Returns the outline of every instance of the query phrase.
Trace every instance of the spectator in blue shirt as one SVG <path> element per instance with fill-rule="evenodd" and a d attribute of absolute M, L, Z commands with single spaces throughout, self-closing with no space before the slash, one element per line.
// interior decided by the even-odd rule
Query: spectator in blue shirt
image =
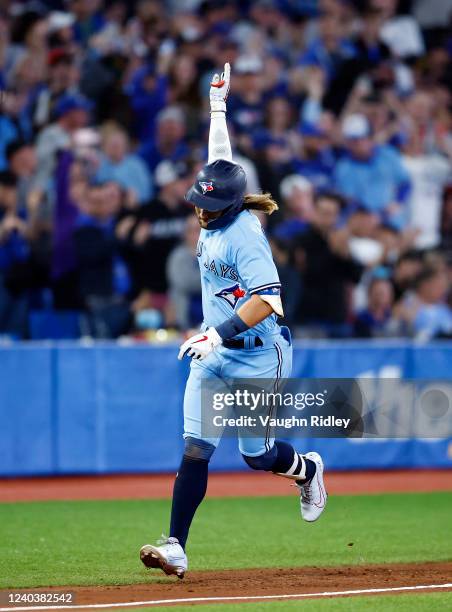
<path fill-rule="evenodd" d="M 344 61 L 353 57 L 355 53 L 355 48 L 351 41 L 345 38 L 343 32 L 343 26 L 334 14 L 326 12 L 320 17 L 318 24 L 319 26 L 319 36 L 312 41 L 300 58 L 299 63 L 302 67 L 307 66 L 317 66 L 322 68 L 326 73 L 329 81 L 335 76 L 339 68 Z"/>
<path fill-rule="evenodd" d="M 86 2 L 82 0 L 76 0 L 71 2 L 71 11 L 75 16 L 76 20 L 73 26 L 74 39 L 83 46 L 87 46 L 91 37 L 101 31 L 105 24 L 105 18 L 102 12 L 98 11 L 99 5 L 97 2 Z"/>
<path fill-rule="evenodd" d="M 106 129 L 103 140 L 103 153 L 97 173 L 97 179 L 102 182 L 114 181 L 120 184 L 128 193 L 128 200 L 141 204 L 151 200 L 153 192 L 152 178 L 148 168 L 143 160 L 139 156 L 129 152 L 129 139 L 127 133 L 120 127 L 114 126 Z"/>
<path fill-rule="evenodd" d="M 277 197 L 280 192 L 280 183 L 282 178 L 288 174 L 293 174 L 293 161 L 299 141 L 299 136 L 293 128 L 294 118 L 294 109 L 285 98 L 275 97 L 269 100 L 265 107 L 265 125 L 255 130 L 252 136 L 252 151 L 255 156 L 261 186 L 264 191 L 269 191 Z"/>
<path fill-rule="evenodd" d="M 354 48 L 354 54 L 339 66 L 336 75 L 330 83 L 328 91 L 323 103 L 328 108 L 339 114 L 353 89 L 358 78 L 362 75 L 368 73 L 371 82 L 371 86 L 380 85 L 383 75 L 392 75 L 393 69 L 388 46 L 380 39 L 380 33 L 384 20 L 383 13 L 377 6 L 373 6 L 371 2 L 366 2 L 361 8 L 361 21 L 360 26 L 355 33 L 352 41 Z"/>
<path fill-rule="evenodd" d="M 130 317 L 129 306 L 124 299 L 131 287 L 127 268 L 120 254 L 119 244 L 115 235 L 115 225 L 119 212 L 120 200 L 111 189 L 111 184 L 93 184 L 88 190 L 87 196 L 77 220 L 74 235 L 74 242 L 78 265 L 80 298 L 86 311 L 90 334 L 95 337 L 109 338 L 116 337 L 127 331 Z"/>
<path fill-rule="evenodd" d="M 165 74 L 157 73 L 153 65 L 147 64 L 136 71 L 125 88 L 125 92 L 129 97 L 134 119 L 134 132 L 139 141 L 143 143 L 153 138 L 155 134 L 156 120 L 158 113 L 168 104 L 168 78 Z"/>
<path fill-rule="evenodd" d="M 367 338 L 381 336 L 386 334 L 392 313 L 392 308 L 394 300 L 394 292 L 393 287 L 388 277 L 380 274 L 373 277 L 368 288 L 368 306 L 357 314 L 354 326 L 354 335 L 358 337 L 363 337 Z"/>
<path fill-rule="evenodd" d="M 302 146 L 301 153 L 294 162 L 294 166 L 295 170 L 309 180 L 317 190 L 323 190 L 328 188 L 331 184 L 335 162 L 335 156 L 329 142 L 329 138 L 327 133 L 319 124 L 304 122 L 300 126 L 300 131 L 302 138 Z"/>
<path fill-rule="evenodd" d="M 240 56 L 235 63 L 233 68 L 235 77 L 234 86 L 228 100 L 228 119 L 236 132 L 239 144 L 246 154 L 251 148 L 250 133 L 262 126 L 264 119 L 264 67 L 260 58 L 251 56 Z"/>
<path fill-rule="evenodd" d="M 390 146 L 378 145 L 373 141 L 370 124 L 366 116 L 359 114 L 347 116 L 343 124 L 343 133 L 346 143 L 346 152 L 336 165 L 334 179 L 336 189 L 350 199 L 355 200 L 380 217 L 381 221 L 388 222 L 392 225 L 400 228 L 404 226 L 406 222 L 405 204 L 410 191 L 410 180 L 409 175 L 402 162 L 400 154 Z"/>
<path fill-rule="evenodd" d="M 295 143 L 298 139 L 294 125 L 294 108 L 286 98 L 281 96 L 270 97 L 265 106 L 265 118 L 264 125 L 257 128 L 253 134 L 253 142 L 259 146 L 259 140 L 264 139 L 269 136 L 278 138 L 282 138 L 287 141 L 287 146 L 292 149 L 292 155 L 295 148 Z"/>
<path fill-rule="evenodd" d="M 148 141 L 138 150 L 138 154 L 143 158 L 152 174 L 160 162 L 166 160 L 177 162 L 187 157 L 189 153 L 188 145 L 185 141 L 186 129 L 185 117 L 183 112 L 178 106 L 170 106 L 161 111 L 157 117 L 156 122 L 156 134 L 155 138 Z"/>
<path fill-rule="evenodd" d="M 280 188 L 283 204 L 282 208 L 283 214 L 283 218 L 281 222 L 276 225 L 272 233 L 274 237 L 288 244 L 299 234 L 306 229 L 313 216 L 314 198 L 313 186 L 305 177 L 297 175 L 289 175 L 284 178 L 281 183 Z"/>

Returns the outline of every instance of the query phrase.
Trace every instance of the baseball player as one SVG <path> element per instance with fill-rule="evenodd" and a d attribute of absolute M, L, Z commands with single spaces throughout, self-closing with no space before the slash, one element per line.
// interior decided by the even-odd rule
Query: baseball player
<path fill-rule="evenodd" d="M 140 558 L 146 567 L 159 568 L 165 572 L 183 578 L 188 566 L 185 548 L 190 526 L 196 511 L 206 493 L 209 461 L 220 439 L 204 439 L 201 433 L 201 383 L 204 378 L 263 378 L 277 380 L 291 376 L 292 344 L 289 329 L 278 325 L 276 317 L 284 315 L 280 295 L 281 286 L 268 243 L 258 219 L 250 210 L 257 210 L 270 214 L 278 207 L 268 194 L 246 195 L 246 177 L 243 168 L 233 162 L 225 115 L 230 81 L 230 65 L 225 63 L 224 73 L 214 76 L 210 89 L 211 119 L 209 137 L 208 164 L 200 171 L 185 199 L 194 206 L 201 228 L 197 254 L 201 273 L 204 322 L 199 333 L 189 338 L 180 348 L 179 360 L 186 355 L 192 358 L 184 399 L 184 428 L 185 450 L 174 486 L 169 536 L 156 546 L 145 544 L 140 551 Z M 318 453 L 299 454 L 290 444 L 272 438 L 270 432 L 263 438 L 239 436 L 239 449 L 245 461 L 253 470 L 264 470 L 294 480 L 300 490 L 302 518 L 308 522 L 316 521 L 324 510 L 327 498 L 323 477 L 323 461 Z"/>

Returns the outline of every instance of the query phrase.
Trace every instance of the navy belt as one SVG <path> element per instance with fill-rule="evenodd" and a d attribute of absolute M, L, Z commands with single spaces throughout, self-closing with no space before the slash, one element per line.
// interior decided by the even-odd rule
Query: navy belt
<path fill-rule="evenodd" d="M 232 349 L 247 349 L 245 350 L 253 349 L 257 347 L 262 347 L 264 343 L 260 337 L 256 336 L 248 336 L 241 338 L 223 340 L 222 344 L 225 348 Z"/>

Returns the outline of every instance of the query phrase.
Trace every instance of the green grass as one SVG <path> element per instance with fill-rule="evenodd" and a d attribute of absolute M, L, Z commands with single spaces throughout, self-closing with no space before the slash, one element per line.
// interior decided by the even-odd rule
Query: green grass
<path fill-rule="evenodd" d="M 316 524 L 306 524 L 299 518 L 298 497 L 207 499 L 200 509 L 193 527 L 188 549 L 191 569 L 319 565 L 362 564 L 389 562 L 407 562 L 452 559 L 452 493 L 432 493 L 428 494 L 399 494 L 331 497 L 325 516 Z M 170 502 L 166 500 L 130 500 L 126 501 L 85 501 L 0 504 L 0 588 L 55 585 L 127 584 L 168 579 L 146 572 L 138 560 L 138 549 L 144 543 L 154 541 L 167 526 Z"/>
<path fill-rule="evenodd" d="M 364 611 L 381 612 L 398 612 L 439 611 L 445 611 L 449 612 L 452 608 L 452 593 L 440 593 L 436 593 L 391 596 L 358 596 L 330 599 L 284 601 L 230 604 L 206 604 L 199 607 L 200 612 L 235 612 L 239 609 L 244 612 L 283 612 L 287 611 L 316 612 L 360 612 Z M 193 608 L 185 606 L 139 608 L 140 612 L 149 612 L 153 610 L 172 612 L 186 612 Z"/>

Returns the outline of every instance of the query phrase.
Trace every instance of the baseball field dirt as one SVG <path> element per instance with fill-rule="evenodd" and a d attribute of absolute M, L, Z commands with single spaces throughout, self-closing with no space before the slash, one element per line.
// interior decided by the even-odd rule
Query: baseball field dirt
<path fill-rule="evenodd" d="M 17 479 L 0 479 L 0 502 L 85 499 L 158 499 L 170 497 L 174 480 L 174 474 L 135 474 L 131 475 L 85 476 L 23 478 Z M 452 471 L 448 470 L 408 470 L 341 472 L 331 472 L 326 474 L 329 495 L 401 492 L 420 492 L 447 491 L 452 489 Z M 288 484 L 285 479 L 277 478 L 265 473 L 248 471 L 233 474 L 227 473 L 214 473 L 209 476 L 208 497 L 271 496 L 288 494 Z"/>
<path fill-rule="evenodd" d="M 261 596 L 278 600 L 278 596 L 311 594 L 311 598 L 322 594 L 349 591 L 365 592 L 370 589 L 382 589 L 382 593 L 401 587 L 423 586 L 430 587 L 421 591 L 437 591 L 430 585 L 442 585 L 452 582 L 452 562 L 432 562 L 430 563 L 371 565 L 336 567 L 253 568 L 239 570 L 193 571 L 183 580 L 169 577 L 164 579 L 159 583 L 113 586 L 81 587 L 71 586 L 61 590 L 74 592 L 77 604 L 119 603 L 147 602 L 147 606 L 154 602 L 161 602 L 167 600 L 188 600 L 180 603 L 189 604 L 193 598 L 203 598 L 206 602 L 238 598 L 243 603 L 257 599 Z M 48 592 L 47 588 L 39 588 L 32 592 Z M 452 584 L 447 588 L 441 590 L 452 593 Z"/>
<path fill-rule="evenodd" d="M 167 608 L 173 612 L 188 605 L 203 605 L 202 612 L 244 609 L 248 612 L 291 610 L 406 610 L 452 610 L 452 492 L 452 472 L 420 472 L 328 474 L 327 484 L 331 495 L 329 508 L 320 522 L 310 525 L 300 520 L 295 492 L 283 481 L 267 474 L 213 475 L 208 498 L 199 513 L 189 543 L 190 569 L 183 581 L 144 569 L 137 558 L 140 544 L 155 539 L 168 521 L 172 477 L 154 476 L 9 480 L 0 482 L 0 587 L 0 610 L 45 610 L 45 606 L 31 603 L 11 606 L 7 603 L 7 592 L 74 592 L 76 609 Z"/>

